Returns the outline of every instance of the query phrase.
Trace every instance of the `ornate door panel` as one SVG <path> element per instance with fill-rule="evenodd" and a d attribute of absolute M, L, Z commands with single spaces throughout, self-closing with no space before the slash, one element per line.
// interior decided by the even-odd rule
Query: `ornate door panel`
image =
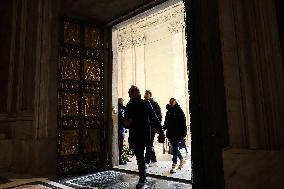
<path fill-rule="evenodd" d="M 103 63 L 102 38 L 102 34 L 99 28 L 82 23 L 64 19 L 61 23 L 61 30 L 60 49 L 58 83 L 58 123 L 57 154 L 57 175 L 62 175 L 93 172 L 100 170 L 103 164 L 104 142 L 103 109 L 103 72 L 104 68 Z"/>

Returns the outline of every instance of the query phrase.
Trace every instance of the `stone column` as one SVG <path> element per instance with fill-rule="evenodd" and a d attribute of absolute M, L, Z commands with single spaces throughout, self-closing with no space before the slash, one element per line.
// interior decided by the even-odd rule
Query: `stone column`
<path fill-rule="evenodd" d="M 284 108 L 284 102 L 282 97 L 284 93 L 284 72 L 281 55 L 281 50 L 279 41 L 275 6 L 273 1 L 225 1 L 221 0 L 219 4 L 220 16 L 220 26 L 223 55 L 224 75 L 226 90 L 226 97 L 229 129 L 230 143 L 232 147 L 238 147 L 256 149 L 284 149 L 284 141 L 282 133 L 284 133 L 283 122 L 283 116 L 280 115 Z"/>
<path fill-rule="evenodd" d="M 16 41 L 17 25 L 18 13 L 18 9 L 17 11 L 18 4 L 16 0 L 13 0 L 12 3 L 12 7 L 11 32 L 11 39 L 10 52 L 9 71 L 9 76 L 7 92 L 7 112 L 11 112 L 12 110 L 12 104 L 13 98 L 12 100 L 13 95 L 13 91 L 14 75 L 13 77 L 15 66 L 15 55 Z"/>
<path fill-rule="evenodd" d="M 121 69 L 120 64 L 121 63 L 119 59 L 119 54 L 120 54 L 117 49 L 117 30 L 113 30 L 115 31 L 112 31 L 112 54 L 113 52 L 112 59 L 113 64 L 112 67 L 112 107 L 114 108 L 118 108 L 116 107 L 117 105 L 118 91 L 119 91 L 121 87 L 117 84 L 120 83 L 121 83 L 121 78 L 118 77 L 119 73 L 121 73 Z"/>
<path fill-rule="evenodd" d="M 133 76 L 133 47 L 131 33 L 131 29 L 127 28 L 126 29 L 118 31 L 118 63 L 119 61 L 121 71 L 119 77 L 121 77 L 121 87 L 121 94 L 119 94 L 125 101 L 126 102 L 129 100 L 128 93 L 127 94 L 129 88 L 133 83 L 134 85 Z"/>
<path fill-rule="evenodd" d="M 185 30 L 183 29 L 182 43 L 183 49 L 183 55 L 184 71 L 184 81 L 185 79 L 184 87 L 185 91 L 184 91 L 186 103 L 186 108 L 185 113 L 187 117 L 187 124 L 189 127 L 190 123 L 190 118 L 189 101 L 189 89 L 188 84 L 189 86 L 188 73 L 189 73 L 188 70 L 187 66 L 188 62 L 186 50 L 186 47 L 187 43 L 185 37 Z"/>
<path fill-rule="evenodd" d="M 135 66 L 135 83 L 139 88 L 141 92 L 142 95 L 145 90 L 145 68 L 145 35 L 143 34 L 136 35 L 137 35 L 133 37 L 134 52 Z"/>
<path fill-rule="evenodd" d="M 251 26 L 249 34 L 251 41 L 251 47 L 250 51 L 251 55 L 251 59 L 255 62 L 254 72 L 253 73 L 255 85 L 256 109 L 256 117 L 258 125 L 257 126 L 260 140 L 259 141 L 259 147 L 266 149 L 283 150 L 284 148 L 284 118 L 283 114 L 284 110 L 284 100 L 283 96 L 284 92 L 284 70 L 282 62 L 281 50 L 277 22 L 275 6 L 275 1 L 255 0 L 247 2 L 245 0 L 245 5 L 250 9 L 247 11 L 248 17 L 248 26 Z"/>
<path fill-rule="evenodd" d="M 27 13 L 28 15 L 27 8 L 27 1 L 23 0 L 24 1 L 13 1 L 12 3 L 13 9 L 11 23 L 12 21 L 11 34 L 11 41 L 9 69 L 8 93 L 7 98 L 7 108 L 8 112 L 17 112 L 22 110 L 23 84 L 25 60 L 26 40 L 28 34 L 26 33 L 27 25 Z"/>
<path fill-rule="evenodd" d="M 19 47 L 18 63 L 18 72 L 17 80 L 18 78 L 17 85 L 17 98 L 16 111 L 21 111 L 22 105 L 22 98 L 24 74 L 25 58 L 25 51 L 26 43 L 25 45 L 26 39 L 26 35 L 27 17 L 27 2 L 28 1 L 24 0 L 21 3 L 22 9 L 21 9 L 20 24 L 21 22 L 20 28 L 19 35 L 20 33 Z"/>
<path fill-rule="evenodd" d="M 121 63 L 122 54 L 121 52 L 117 52 L 118 56 L 117 54 L 117 66 L 118 72 L 117 76 L 118 78 L 117 82 L 118 88 L 118 97 L 122 97 L 123 91 L 123 81 L 122 77 L 123 79 L 122 74 L 123 74 L 122 69 L 122 61 Z"/>
<path fill-rule="evenodd" d="M 174 67 L 173 71 L 175 83 L 174 90 L 174 96 L 186 115 L 187 119 L 188 122 L 189 118 L 189 108 L 188 89 L 187 68 L 187 64 L 184 53 L 185 49 L 184 44 L 185 46 L 184 37 L 184 26 L 183 13 L 181 18 L 181 15 L 178 19 L 174 21 L 169 24 L 169 30 L 172 36 L 173 61 L 173 67 Z"/>
<path fill-rule="evenodd" d="M 36 174 L 46 174 L 51 175 L 55 174 L 56 154 L 56 146 L 57 114 L 57 74 L 58 60 L 59 20 L 59 2 L 55 0 L 40 0 L 37 7 L 38 9 L 37 13 L 38 19 L 35 37 L 36 35 L 36 50 L 34 55 L 36 63 L 35 68 L 35 81 L 34 96 L 33 133 L 34 137 L 33 146 L 34 153 L 32 158 L 35 158 L 31 162 L 34 166 L 32 171 Z"/>
<path fill-rule="evenodd" d="M 220 30 L 222 49 L 222 53 L 223 69 L 226 98 L 227 119 L 228 123 L 228 131 L 230 138 L 230 146 L 240 148 L 249 146 L 248 141 L 247 131 L 248 119 L 247 102 L 251 101 L 246 97 L 252 95 L 244 94 L 249 92 L 246 90 L 245 85 L 244 68 L 243 63 L 248 42 L 245 40 L 245 36 L 243 30 L 245 30 L 243 21 L 243 12 L 242 7 L 240 3 L 242 1 L 236 1 L 236 2 L 224 0 L 220 0 L 219 6 L 220 22 Z M 250 123 L 254 123 L 254 120 L 250 119 Z"/>

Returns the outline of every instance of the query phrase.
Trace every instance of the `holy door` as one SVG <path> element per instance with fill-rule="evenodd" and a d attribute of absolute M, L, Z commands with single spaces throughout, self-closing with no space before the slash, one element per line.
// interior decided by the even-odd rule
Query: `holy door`
<path fill-rule="evenodd" d="M 63 19 L 60 24 L 61 35 L 60 42 L 58 84 L 58 107 L 57 150 L 57 175 L 63 175 L 94 172 L 101 170 L 104 164 L 104 143 L 105 145 L 103 118 L 103 87 L 103 74 L 104 68 L 103 64 L 102 35 L 102 31 L 97 27 L 85 23 L 67 19 Z"/>

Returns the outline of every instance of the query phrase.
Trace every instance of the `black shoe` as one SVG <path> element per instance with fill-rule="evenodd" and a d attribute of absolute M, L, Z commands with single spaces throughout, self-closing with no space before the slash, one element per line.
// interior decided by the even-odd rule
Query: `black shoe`
<path fill-rule="evenodd" d="M 136 186 L 136 189 L 147 189 L 148 188 L 147 183 L 147 181 L 143 182 L 139 182 Z"/>

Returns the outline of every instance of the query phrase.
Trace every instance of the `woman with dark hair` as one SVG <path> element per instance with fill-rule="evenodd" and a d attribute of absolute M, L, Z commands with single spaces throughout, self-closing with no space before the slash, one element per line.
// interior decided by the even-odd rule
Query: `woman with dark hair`
<path fill-rule="evenodd" d="M 177 103 L 175 98 L 171 98 L 168 105 L 166 106 L 167 110 L 164 125 L 164 130 L 167 130 L 166 135 L 170 142 L 172 147 L 172 152 L 173 156 L 172 160 L 173 162 L 172 167 L 170 171 L 171 173 L 175 173 L 176 172 L 177 158 L 181 159 L 180 160 L 180 163 L 178 167 L 180 169 L 183 167 L 186 162 L 182 156 L 179 150 L 179 145 L 181 141 L 185 138 L 187 134 L 186 119 L 185 115 L 183 111 Z"/>

